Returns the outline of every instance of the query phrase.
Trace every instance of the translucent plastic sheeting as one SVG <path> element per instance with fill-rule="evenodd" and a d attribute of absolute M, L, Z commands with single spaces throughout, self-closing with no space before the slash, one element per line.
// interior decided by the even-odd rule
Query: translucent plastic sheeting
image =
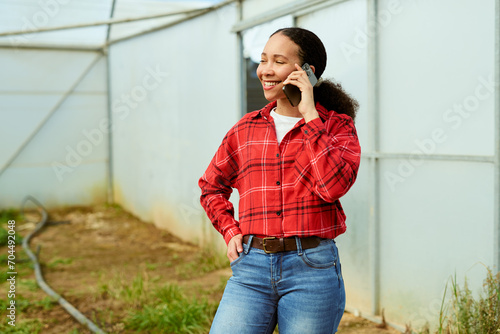
<path fill-rule="evenodd" d="M 493 266 L 494 224 L 493 165 L 488 163 L 432 161 L 426 161 L 419 166 L 394 190 L 384 179 L 384 175 L 397 167 L 400 162 L 396 160 L 381 161 L 380 173 L 381 180 L 380 193 L 381 307 L 385 308 L 387 318 L 400 323 L 411 323 L 416 328 L 415 316 L 433 323 L 438 319 L 439 306 L 447 280 L 456 274 L 458 280 L 462 283 L 465 276 L 469 279 L 469 287 L 475 291 L 480 286 L 485 276 L 485 269 L 482 265 Z M 439 305 L 436 313 L 435 304 Z"/>
<path fill-rule="evenodd" d="M 418 151 L 429 154 L 493 155 L 494 145 L 494 61 L 495 1 L 487 0 L 479 2 L 472 0 L 461 1 L 459 6 L 452 0 L 437 1 L 401 1 L 395 14 L 387 17 L 380 31 L 380 143 L 382 152 L 407 152 Z M 395 1 L 381 0 L 379 8 L 390 7 Z M 432 141 L 434 145 L 425 148 L 421 141 Z"/>
<path fill-rule="evenodd" d="M 50 188 L 50 196 L 41 196 L 47 206 L 92 203 L 92 198 L 98 202 L 105 198 L 105 184 L 100 181 L 107 177 L 106 168 L 108 160 L 107 145 L 108 141 L 107 104 L 105 81 L 105 60 L 94 53 L 86 52 L 82 53 L 53 51 L 13 50 L 4 49 L 0 51 L 0 72 L 10 79 L 0 83 L 0 124 L 2 124 L 0 155 L 0 167 L 4 172 L 0 176 L 0 201 L 4 207 L 17 206 L 27 193 L 35 195 L 45 193 Z M 68 95 L 74 85 L 74 91 Z M 3 170 L 9 162 L 8 169 Z"/>
<path fill-rule="evenodd" d="M 356 125 L 363 150 L 368 150 L 370 143 L 368 139 L 367 90 L 367 57 L 368 37 L 366 27 L 366 1 L 360 0 L 353 0 L 334 5 L 298 18 L 297 24 L 316 33 L 326 46 L 328 59 L 326 69 L 323 78 L 331 78 L 341 83 L 346 91 L 359 101 L 360 107 L 356 121 Z"/>
<path fill-rule="evenodd" d="M 122 18 L 144 17 L 150 15 L 156 15 L 161 13 L 176 12 L 206 7 L 211 4 L 207 1 L 162 1 L 126 0 L 128 1 L 117 0 L 113 17 L 117 19 Z M 158 18 L 114 25 L 111 30 L 110 39 L 112 40 L 121 38 L 142 32 L 152 28 L 167 24 L 174 21 L 183 18 L 184 14 L 173 15 L 162 18 Z"/>
<path fill-rule="evenodd" d="M 82 73 L 85 69 L 96 57 L 98 53 L 92 52 L 79 52 L 40 50 L 18 50 L 0 49 L 0 70 L 3 78 L 8 78 L 8 80 L 0 80 L 0 94 L 26 93 L 33 92 L 37 94 L 49 93 L 64 94 L 67 90 Z M 86 80 L 90 82 L 77 88 L 81 91 L 102 91 L 105 87 L 105 61 L 99 65 L 99 72 L 91 72 Z"/>
<path fill-rule="evenodd" d="M 369 169 L 370 161 L 362 158 L 356 182 L 349 192 L 343 197 L 340 200 L 347 217 L 346 223 L 347 227 L 347 232 L 336 239 L 339 249 L 342 266 L 343 275 L 346 281 L 347 305 L 350 309 L 355 309 L 360 311 L 365 314 L 371 314 L 371 306 L 372 294 L 371 289 L 370 238 L 369 215 L 370 215 L 368 198 L 369 192 Z"/>
<path fill-rule="evenodd" d="M 109 25 L 103 24 L 95 25 L 111 18 L 113 0 L 102 1 L 96 0 L 80 1 L 58 0 L 25 0 L 21 1 L 7 0 L 0 3 L 0 33 L 7 32 L 23 32 L 19 34 L 0 37 L 0 45 L 19 47 L 32 45 L 52 47 L 100 47 L 105 44 Z M 206 1 L 194 1 L 116 0 L 112 19 L 134 19 L 207 7 L 211 3 Z M 145 31 L 174 21 L 183 18 L 185 14 L 180 14 L 116 24 L 112 26 L 110 36 L 112 40 L 140 33 Z M 64 29 L 48 32 L 44 32 L 39 30 L 59 27 Z M 67 29 L 68 27 L 89 24 L 88 27 Z"/>
<path fill-rule="evenodd" d="M 213 228 L 205 219 L 205 214 L 199 203 L 200 192 L 197 182 L 204 172 L 227 131 L 241 116 L 239 100 L 240 88 L 239 78 L 237 37 L 229 31 L 236 19 L 237 7 L 233 4 L 179 25 L 114 45 L 110 49 L 112 85 L 111 99 L 114 128 L 113 155 L 115 199 L 141 218 L 157 223 L 184 238 L 189 237 L 201 239 L 204 233 L 212 233 Z M 216 236 L 218 241 L 223 239 Z"/>
<path fill-rule="evenodd" d="M 25 32 L 34 31 L 42 28 L 64 26 L 98 21 L 108 19 L 111 11 L 111 0 L 104 1 L 98 0 L 75 1 L 63 0 L 47 0 L 43 1 L 33 0 L 5 0 L 0 3 L 0 32 L 21 31 Z M 102 45 L 106 40 L 107 26 L 98 26 L 96 27 L 85 28 L 39 33 L 34 33 L 0 37 L 0 44 L 14 46 L 25 46 L 33 44 L 42 45 L 55 45 L 62 46 L 66 45 L 93 46 Z"/>

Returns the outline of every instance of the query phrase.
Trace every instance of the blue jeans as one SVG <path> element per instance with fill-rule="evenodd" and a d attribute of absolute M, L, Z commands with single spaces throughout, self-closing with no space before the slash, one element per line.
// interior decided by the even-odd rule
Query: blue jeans
<path fill-rule="evenodd" d="M 225 334 L 229 333 L 244 334 L 272 333 L 277 323 L 281 334 L 301 333 L 314 334 L 330 334 L 336 332 L 345 307 L 345 293 L 337 247 L 333 240 L 324 239 L 317 248 L 302 250 L 299 238 L 296 237 L 297 251 L 267 254 L 262 250 L 243 245 L 244 250 L 231 265 L 233 275 L 228 282 L 212 325 L 211 334 Z M 252 236 L 248 242 L 251 244 Z"/>

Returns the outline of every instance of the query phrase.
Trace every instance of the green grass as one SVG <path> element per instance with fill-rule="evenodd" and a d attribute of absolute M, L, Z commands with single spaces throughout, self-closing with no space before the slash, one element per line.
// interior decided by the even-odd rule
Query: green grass
<path fill-rule="evenodd" d="M 466 280 L 463 287 L 459 286 L 455 277 L 451 282 L 451 300 L 445 311 L 448 314 L 440 322 L 438 333 L 454 334 L 457 333 L 500 333 L 500 272 L 494 275 L 491 269 L 487 268 L 487 276 L 483 283 L 483 288 L 479 296 L 476 300 L 468 286 Z"/>
<path fill-rule="evenodd" d="M 0 210 L 0 246 L 8 246 L 8 221 L 12 220 L 16 220 L 16 226 L 23 219 L 19 211 L 14 209 L 8 209 L 4 210 Z M 19 234 L 15 233 L 15 241 L 16 245 L 22 245 L 22 238 Z"/>
<path fill-rule="evenodd" d="M 179 286 L 170 284 L 162 287 L 153 292 L 155 298 L 138 309 L 130 312 L 125 321 L 125 327 L 139 332 L 156 333 L 207 333 L 210 326 L 211 321 L 216 309 L 217 305 L 213 303 L 209 303 L 206 299 L 189 299 Z"/>
<path fill-rule="evenodd" d="M 8 237 L 9 235 L 6 223 L 5 225 L 1 226 L 0 227 L 0 246 L 7 246 L 8 244 Z M 21 245 L 22 243 L 23 238 L 16 232 L 14 235 L 15 244 L 17 245 Z"/>
<path fill-rule="evenodd" d="M 463 286 L 459 286 L 456 276 L 451 278 L 451 288 L 448 289 L 448 284 L 445 288 L 439 316 L 439 324 L 436 333 L 439 334 L 500 334 L 500 272 L 495 274 L 487 267 L 487 275 L 483 282 L 483 288 L 476 299 L 469 288 L 466 278 Z M 418 333 L 422 334 L 430 334 L 429 328 L 425 328 Z M 451 294 L 450 299 L 446 302 L 446 298 L 448 290 Z"/>
<path fill-rule="evenodd" d="M 158 285 L 145 278 L 148 276 L 144 273 L 136 276 L 131 282 L 119 276 L 100 284 L 99 293 L 101 297 L 119 300 L 125 304 L 125 308 L 129 310 L 124 318 L 116 319 L 112 313 L 100 313 L 96 322 L 113 323 L 122 322 L 126 329 L 139 333 L 207 333 L 209 329 L 217 307 L 217 303 L 209 302 L 205 296 L 209 293 L 201 291 L 196 298 L 190 298 L 181 287 L 175 284 Z"/>
<path fill-rule="evenodd" d="M 7 323 L 12 320 L 6 317 L 7 313 L 5 311 L 9 305 L 8 300 L 0 299 L 0 313 L 2 320 L 0 323 L 0 333 L 35 334 L 41 333 L 43 326 L 42 322 L 37 319 L 23 319 L 22 314 L 29 309 L 35 309 L 40 308 L 46 310 L 51 309 L 58 303 L 50 297 L 46 297 L 41 300 L 34 301 L 26 298 L 16 292 L 16 313 L 15 326 L 12 326 Z"/>
<path fill-rule="evenodd" d="M 0 223 L 6 223 L 10 220 L 15 220 L 17 224 L 17 222 L 22 220 L 22 216 L 19 210 L 13 209 L 3 209 L 5 210 L 0 210 Z"/>
<path fill-rule="evenodd" d="M 13 333 L 18 334 L 36 334 L 41 333 L 42 327 L 42 323 L 38 320 L 29 319 L 29 320 L 16 319 L 15 326 L 12 326 L 7 323 L 8 318 L 0 322 L 0 333 L 7 334 Z"/>

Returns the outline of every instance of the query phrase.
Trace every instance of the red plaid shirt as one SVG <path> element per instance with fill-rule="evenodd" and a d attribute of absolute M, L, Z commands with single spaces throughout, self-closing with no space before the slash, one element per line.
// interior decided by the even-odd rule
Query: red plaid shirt
<path fill-rule="evenodd" d="M 345 216 L 339 200 L 350 188 L 355 181 L 360 161 L 360 148 L 353 120 L 348 116 L 327 110 L 319 104 L 315 105 L 320 117 L 307 123 L 302 118 L 278 145 L 274 122 L 270 114 L 271 109 L 277 105 L 273 101 L 261 110 L 248 113 L 227 133 L 204 175 L 199 179 L 199 185 L 202 191 L 201 203 L 214 226 L 223 236 L 227 244 L 236 234 L 283 237 L 298 236 L 316 236 L 333 239 L 346 231 Z M 233 204 L 228 200 L 233 188 L 237 188 L 240 196 L 239 207 L 239 221 L 235 220 Z"/>

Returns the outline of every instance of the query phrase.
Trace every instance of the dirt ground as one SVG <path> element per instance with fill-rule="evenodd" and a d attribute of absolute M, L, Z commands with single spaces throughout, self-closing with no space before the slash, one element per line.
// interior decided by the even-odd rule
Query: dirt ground
<path fill-rule="evenodd" d="M 130 333 L 119 320 L 127 311 L 120 301 L 103 295 L 107 293 L 103 287 L 118 281 L 131 281 L 140 274 L 146 285 L 150 282 L 171 282 L 187 288 L 187 291 L 212 291 L 207 294 L 211 300 L 218 301 L 221 297 L 224 281 L 232 274 L 229 266 L 206 273 L 180 271 L 175 269 L 194 261 L 201 250 L 193 245 L 183 242 L 166 231 L 157 229 L 154 225 L 143 222 L 119 208 L 111 206 L 97 206 L 92 208 L 86 207 L 73 208 L 48 212 L 50 224 L 32 239 L 30 245 L 33 252 L 39 247 L 39 257 L 46 283 L 90 319 L 97 319 L 97 325 L 108 333 Z M 88 329 L 81 325 L 56 303 L 49 307 L 41 307 L 47 295 L 35 286 L 35 274 L 26 264 L 26 269 L 19 271 L 18 282 L 18 292 L 34 306 L 27 307 L 17 314 L 18 321 L 29 319 L 38 319 L 43 325 L 42 333 L 52 334 L 69 333 L 91 333 Z M 339 330 L 341 334 L 400 333 L 392 328 L 378 328 L 378 325 L 348 313 L 343 317 Z M 27 221 L 18 222 L 16 226 L 19 234 L 23 236 L 30 232 L 40 217 L 36 214 L 27 214 Z M 7 247 L 0 247 L 0 254 L 7 254 Z M 5 282 L 0 287 L 5 291 Z M 6 316 L 0 313 L 3 320 Z"/>

